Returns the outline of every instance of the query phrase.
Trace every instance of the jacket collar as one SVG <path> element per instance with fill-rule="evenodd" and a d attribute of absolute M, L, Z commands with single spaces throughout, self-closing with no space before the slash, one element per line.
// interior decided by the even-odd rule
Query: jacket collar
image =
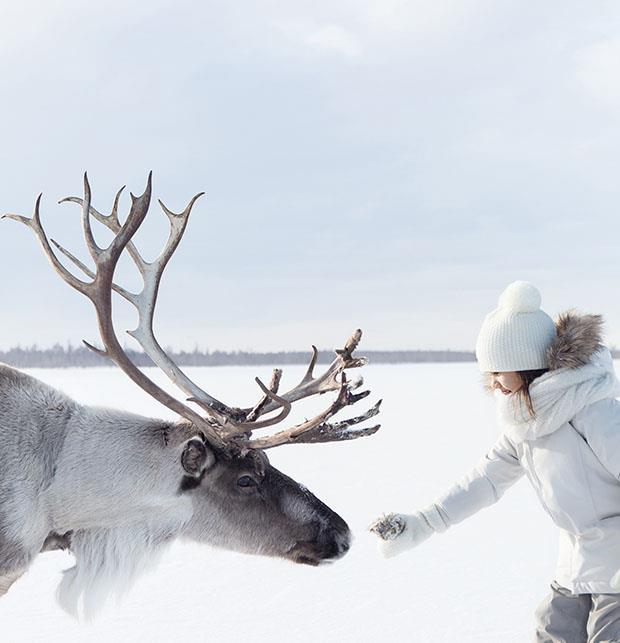
<path fill-rule="evenodd" d="M 547 351 L 547 359 L 549 370 L 558 370 L 562 368 L 578 368 L 588 363 L 597 351 L 603 347 L 602 340 L 602 333 L 603 319 L 601 315 L 595 314 L 581 314 L 572 309 L 558 315 L 555 321 L 556 337 Z"/>

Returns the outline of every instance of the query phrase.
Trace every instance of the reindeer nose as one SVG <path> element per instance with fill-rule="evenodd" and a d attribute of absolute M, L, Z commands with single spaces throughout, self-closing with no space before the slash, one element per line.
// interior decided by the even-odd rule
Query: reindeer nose
<path fill-rule="evenodd" d="M 343 535 L 344 534 L 339 534 L 336 538 L 337 543 L 339 550 L 338 556 L 342 556 L 347 553 L 350 548 L 351 540 L 351 535 L 348 530 L 347 533 Z"/>
<path fill-rule="evenodd" d="M 321 532 L 318 542 L 322 559 L 326 560 L 340 558 L 346 554 L 350 547 L 351 537 L 351 533 L 346 524 L 344 529 L 327 529 Z"/>

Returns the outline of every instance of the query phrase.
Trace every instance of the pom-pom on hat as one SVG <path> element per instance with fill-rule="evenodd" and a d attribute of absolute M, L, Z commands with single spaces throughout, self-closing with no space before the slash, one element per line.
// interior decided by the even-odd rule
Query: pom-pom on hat
<path fill-rule="evenodd" d="M 484 372 L 500 372 L 542 369 L 548 367 L 547 350 L 556 336 L 555 324 L 549 315 L 540 309 L 541 295 L 537 288 L 527 281 L 514 281 L 500 295 L 497 308 L 485 317 L 476 344 L 476 356 L 480 370 Z"/>

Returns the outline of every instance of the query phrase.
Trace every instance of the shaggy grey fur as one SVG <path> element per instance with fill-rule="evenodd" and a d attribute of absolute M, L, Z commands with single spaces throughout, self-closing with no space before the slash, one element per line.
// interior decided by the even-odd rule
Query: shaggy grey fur
<path fill-rule="evenodd" d="M 581 314 L 573 310 L 569 310 L 558 315 L 555 321 L 557 336 L 547 351 L 549 370 L 556 370 L 562 368 L 577 368 L 587 364 L 593 354 L 603 347 L 602 340 L 602 333 L 603 319 L 601 315 L 595 314 Z"/>

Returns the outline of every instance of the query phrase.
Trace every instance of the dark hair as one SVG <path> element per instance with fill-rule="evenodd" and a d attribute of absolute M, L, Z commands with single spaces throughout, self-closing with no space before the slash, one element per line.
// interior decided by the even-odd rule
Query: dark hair
<path fill-rule="evenodd" d="M 530 394 L 529 388 L 533 381 L 548 371 L 550 369 L 537 369 L 533 370 L 528 370 L 516 371 L 516 373 L 520 378 L 522 383 L 522 387 L 514 393 L 517 395 L 524 401 L 530 415 L 533 419 L 535 416 L 535 411 L 534 411 Z M 487 391 L 492 392 L 493 388 L 492 377 L 493 373 L 489 372 L 484 374 L 484 386 Z"/>
<path fill-rule="evenodd" d="M 516 393 L 524 400 L 531 417 L 535 419 L 535 411 L 534 411 L 530 394 L 529 387 L 534 380 L 548 371 L 548 369 L 537 369 L 533 370 L 517 371 L 517 373 L 520 377 L 523 385 Z"/>

